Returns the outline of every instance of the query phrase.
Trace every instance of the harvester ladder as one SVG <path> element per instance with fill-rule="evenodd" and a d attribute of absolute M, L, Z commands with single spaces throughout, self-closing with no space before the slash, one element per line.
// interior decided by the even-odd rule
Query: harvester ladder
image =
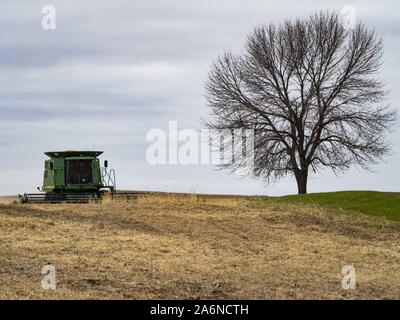
<path fill-rule="evenodd" d="M 108 169 L 104 167 L 102 168 L 101 169 L 101 177 L 103 186 L 107 188 L 110 188 L 113 193 L 116 189 L 116 184 L 115 171 L 114 169 L 106 170 Z"/>

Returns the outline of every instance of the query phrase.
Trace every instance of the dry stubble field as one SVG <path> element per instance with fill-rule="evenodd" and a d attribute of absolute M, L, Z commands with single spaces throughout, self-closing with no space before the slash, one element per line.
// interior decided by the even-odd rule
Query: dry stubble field
<path fill-rule="evenodd" d="M 214 198 L 145 196 L 131 203 L 105 201 L 101 204 L 78 205 L 34 205 L 0 204 L 0 299 L 40 299 L 44 298 L 65 299 L 119 298 L 128 299 L 315 299 L 400 298 L 400 223 L 345 212 L 286 204 L 250 198 Z M 355 290 L 342 290 L 341 285 L 341 267 L 348 264 L 355 265 L 357 272 L 357 286 Z M 49 263 L 56 267 L 57 290 L 45 290 L 41 288 L 42 267 Z"/>

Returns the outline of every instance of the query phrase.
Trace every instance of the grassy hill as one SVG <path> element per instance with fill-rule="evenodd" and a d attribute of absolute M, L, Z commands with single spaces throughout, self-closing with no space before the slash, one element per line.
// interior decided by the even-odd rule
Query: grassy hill
<path fill-rule="evenodd" d="M 317 193 L 302 195 L 292 195 L 273 198 L 273 201 L 281 202 L 298 203 L 332 207 L 339 209 L 348 210 L 365 214 L 385 217 L 392 220 L 400 220 L 400 195 L 388 192 L 366 191 L 339 191 L 341 192 Z"/>

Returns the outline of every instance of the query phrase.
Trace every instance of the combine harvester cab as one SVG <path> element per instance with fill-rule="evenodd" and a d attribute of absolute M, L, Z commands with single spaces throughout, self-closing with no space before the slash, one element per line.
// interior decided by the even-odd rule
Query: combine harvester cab
<path fill-rule="evenodd" d="M 115 173 L 114 169 L 108 169 L 108 160 L 104 161 L 104 166 L 100 167 L 100 161 L 98 157 L 104 152 L 101 151 L 64 151 L 60 152 L 44 152 L 51 159 L 45 160 L 42 193 L 28 194 L 20 195 L 20 202 L 25 203 L 58 203 L 62 202 L 73 203 L 86 203 L 92 200 L 100 199 L 105 192 L 110 193 L 114 195 L 116 192 Z"/>

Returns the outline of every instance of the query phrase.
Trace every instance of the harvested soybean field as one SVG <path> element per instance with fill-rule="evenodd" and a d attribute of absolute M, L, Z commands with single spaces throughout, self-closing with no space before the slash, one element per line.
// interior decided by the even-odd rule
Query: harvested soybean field
<path fill-rule="evenodd" d="M 23 205 L 15 203 L 0 204 L 0 298 L 5 299 L 400 299 L 400 222 L 381 217 L 370 216 L 333 208 L 306 205 L 299 203 L 284 203 L 261 198 L 229 197 L 167 196 L 147 195 L 130 202 L 105 200 L 101 203 L 83 204 L 63 204 Z M 42 267 L 51 264 L 56 269 L 56 289 L 42 289 Z M 356 271 L 356 289 L 342 289 L 342 266 L 353 265 Z"/>

